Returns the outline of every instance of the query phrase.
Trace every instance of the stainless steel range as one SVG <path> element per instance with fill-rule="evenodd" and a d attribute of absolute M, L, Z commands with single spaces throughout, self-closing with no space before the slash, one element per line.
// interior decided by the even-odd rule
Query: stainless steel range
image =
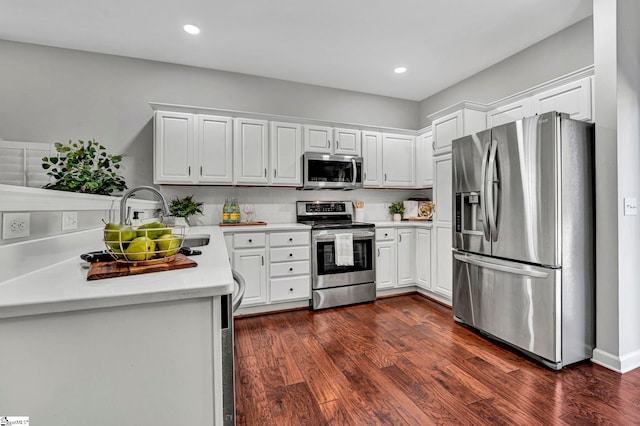
<path fill-rule="evenodd" d="M 312 247 L 312 310 L 372 301 L 376 299 L 375 270 L 375 232 L 373 224 L 353 222 L 353 207 L 350 202 L 338 201 L 298 201 L 297 206 L 297 222 L 311 225 Z"/>

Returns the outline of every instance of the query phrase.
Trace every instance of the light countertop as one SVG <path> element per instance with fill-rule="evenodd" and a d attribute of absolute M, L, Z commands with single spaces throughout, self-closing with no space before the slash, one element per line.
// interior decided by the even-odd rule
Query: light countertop
<path fill-rule="evenodd" d="M 411 221 L 405 220 L 407 221 L 377 221 L 373 222 L 376 227 L 404 227 L 425 228 L 432 228 L 432 221 Z"/>
<path fill-rule="evenodd" d="M 195 268 L 144 274 L 91 281 L 87 281 L 87 263 L 80 259 L 81 249 L 73 257 L 13 278 L 0 283 L 0 318 L 99 308 L 230 294 L 233 292 L 234 285 L 222 230 L 217 226 L 200 226 L 190 228 L 188 233 L 211 235 L 210 243 L 206 246 L 196 248 L 202 251 L 202 255 L 190 257 L 199 264 Z M 100 240 L 102 230 L 96 230 L 95 250 L 104 249 Z"/>

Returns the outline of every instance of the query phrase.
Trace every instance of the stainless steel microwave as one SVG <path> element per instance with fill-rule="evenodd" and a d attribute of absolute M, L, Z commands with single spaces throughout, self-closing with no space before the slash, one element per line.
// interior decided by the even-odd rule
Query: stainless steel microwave
<path fill-rule="evenodd" d="M 303 154 L 303 185 L 302 189 L 308 190 L 313 189 L 332 189 L 349 190 L 363 187 L 362 176 L 362 169 L 363 157 L 347 155 L 334 155 L 308 152 Z"/>

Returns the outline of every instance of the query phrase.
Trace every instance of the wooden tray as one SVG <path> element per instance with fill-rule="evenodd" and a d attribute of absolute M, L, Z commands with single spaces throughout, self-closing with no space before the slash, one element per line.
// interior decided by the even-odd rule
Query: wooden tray
<path fill-rule="evenodd" d="M 267 225 L 267 222 L 257 221 L 259 222 L 249 222 L 229 223 L 219 223 L 219 226 L 262 226 Z"/>
<path fill-rule="evenodd" d="M 197 263 L 182 254 L 176 254 L 172 259 L 166 262 L 157 263 L 142 265 L 138 265 L 131 263 L 124 263 L 116 261 L 102 262 L 91 263 L 87 277 L 87 280 L 96 280 L 117 277 L 163 271 L 196 267 Z"/>

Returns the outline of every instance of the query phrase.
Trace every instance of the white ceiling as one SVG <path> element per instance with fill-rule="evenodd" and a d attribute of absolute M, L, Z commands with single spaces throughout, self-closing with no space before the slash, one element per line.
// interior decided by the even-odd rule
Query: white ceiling
<path fill-rule="evenodd" d="M 421 100 L 591 15 L 593 0 L 216 0 L 54 0 L 1 0 L 0 5 L 0 39 L 54 46 L 217 69 L 413 100 Z M 190 36 L 181 29 L 187 22 L 201 27 L 200 36 Z M 393 74 L 393 67 L 404 65 L 409 70 L 403 75 Z"/>

